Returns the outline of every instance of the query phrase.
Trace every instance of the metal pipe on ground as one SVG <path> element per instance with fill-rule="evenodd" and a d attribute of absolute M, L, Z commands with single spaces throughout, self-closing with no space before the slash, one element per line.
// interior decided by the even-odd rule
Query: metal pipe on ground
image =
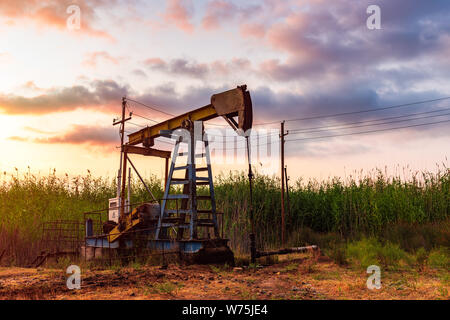
<path fill-rule="evenodd" d="M 298 247 L 288 248 L 272 251 L 256 251 L 256 256 L 257 258 L 267 256 L 284 254 L 295 253 L 302 253 L 312 251 L 316 251 L 319 249 L 317 245 L 310 245 L 312 246 Z"/>

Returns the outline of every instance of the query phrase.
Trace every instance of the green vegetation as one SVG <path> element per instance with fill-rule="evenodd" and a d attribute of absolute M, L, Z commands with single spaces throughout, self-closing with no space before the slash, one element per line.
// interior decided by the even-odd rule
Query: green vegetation
<path fill-rule="evenodd" d="M 282 269 L 282 272 L 289 272 L 297 270 L 299 266 L 297 263 L 292 263 L 286 266 Z"/>
<path fill-rule="evenodd" d="M 340 244 L 330 249 L 326 250 L 327 255 L 333 259 L 337 264 L 344 264 L 340 261 L 345 261 L 345 264 L 352 264 L 363 268 L 364 269 L 371 265 L 377 265 L 386 269 L 393 269 L 413 267 L 418 267 L 419 270 L 423 270 L 426 266 L 437 269 L 446 270 L 450 269 L 450 250 L 446 247 L 435 248 L 428 252 L 422 247 L 413 252 L 409 252 L 403 249 L 397 244 L 392 243 L 388 241 L 382 241 L 376 238 L 372 237 Z M 333 255 L 337 248 L 339 248 L 339 255 Z"/>
<path fill-rule="evenodd" d="M 257 298 L 256 294 L 251 293 L 250 291 L 245 289 L 241 289 L 239 293 L 240 297 L 244 300 L 257 300 Z"/>
<path fill-rule="evenodd" d="M 166 282 L 159 283 L 155 283 L 146 287 L 144 291 L 147 294 L 159 294 L 157 293 L 164 294 L 173 295 L 177 290 L 183 287 L 183 284 L 176 283 L 168 281 L 164 281 Z"/>
<path fill-rule="evenodd" d="M 411 261 L 407 253 L 400 248 L 397 244 L 387 243 L 383 245 L 377 240 L 373 238 L 370 238 L 347 244 L 347 254 L 349 258 L 356 260 L 364 269 L 371 265 L 379 265 L 386 268 L 391 267 L 398 267 L 401 262 L 407 264 Z"/>
<path fill-rule="evenodd" d="M 384 237 L 411 249 L 426 245 L 428 250 L 437 242 L 442 243 L 441 235 L 436 233 L 433 223 L 448 220 L 450 209 L 450 168 L 435 174 L 429 173 L 413 174 L 409 181 L 403 181 L 399 178 L 388 178 L 380 171 L 376 171 L 369 175 L 357 179 L 351 177 L 345 182 L 337 177 L 324 182 L 310 181 L 306 183 L 299 181 L 291 189 L 289 197 L 290 207 L 287 211 L 286 224 L 289 242 L 293 244 L 311 240 L 310 244 L 317 244 L 314 233 L 332 233 L 341 238 L 353 238 L 362 235 Z M 225 228 L 234 248 L 244 244 L 244 250 L 248 249 L 247 240 L 242 237 L 244 225 L 249 229 L 247 212 L 248 204 L 248 184 L 246 175 L 242 174 L 219 179 L 217 190 L 219 205 L 226 217 Z M 280 214 L 280 194 L 279 181 L 265 176 L 256 176 L 254 190 L 255 227 L 260 245 L 279 248 L 281 219 Z M 309 235 L 305 228 L 312 230 Z M 421 226 L 428 225 L 428 229 Z M 416 229 L 421 229 L 418 234 Z"/>
<path fill-rule="evenodd" d="M 230 272 L 230 266 L 226 263 L 223 265 L 210 265 L 210 267 L 211 271 L 221 276 L 225 275 L 226 273 Z"/>
<path fill-rule="evenodd" d="M 286 216 L 288 246 L 315 244 L 340 264 L 345 264 L 348 258 L 362 257 L 362 265 L 375 260 L 384 265 L 407 262 L 408 258 L 403 252 L 414 253 L 422 247 L 424 251 L 419 254 L 417 263 L 429 263 L 436 266 L 448 266 L 448 252 L 440 248 L 450 248 L 450 169 L 444 167 L 433 173 L 409 173 L 410 178 L 406 180 L 395 177 L 388 177 L 379 170 L 358 178 L 351 176 L 346 180 L 334 178 L 321 182 L 313 180 L 306 182 L 300 180 L 290 186 L 289 203 Z M 29 173 L 22 174 L 17 171 L 12 174 L 4 173 L 0 181 L 0 255 L 6 250 L 2 263 L 27 264 L 40 252 L 39 241 L 42 236 L 42 223 L 54 220 L 78 220 L 82 222 L 84 212 L 107 208 L 107 198 L 115 197 L 116 190 L 115 179 L 95 178 L 89 173 L 83 177 L 70 178 L 66 175 L 60 178 L 55 172 L 45 177 L 37 177 Z M 249 197 L 248 180 L 245 173 L 220 176 L 215 182 L 218 211 L 224 213 L 223 222 L 224 236 L 231 240 L 230 244 L 236 255 L 247 255 L 249 246 Z M 278 179 L 256 174 L 254 182 L 254 213 L 258 247 L 265 250 L 280 247 L 280 191 Z M 132 202 L 137 203 L 148 200 L 149 196 L 139 181 L 134 180 Z M 156 197 L 163 197 L 162 182 L 152 176 L 147 183 Z M 364 245 L 374 249 L 376 253 L 364 254 Z M 347 248 L 342 247 L 351 240 L 360 241 Z M 200 189 L 199 194 L 205 193 L 208 189 Z M 381 239 L 376 246 L 373 239 Z"/>
<path fill-rule="evenodd" d="M 448 270 L 450 269 L 450 252 L 449 247 L 445 247 L 447 248 L 441 248 L 435 249 L 431 251 L 428 257 L 428 261 L 429 265 L 434 267 L 441 268 Z"/>

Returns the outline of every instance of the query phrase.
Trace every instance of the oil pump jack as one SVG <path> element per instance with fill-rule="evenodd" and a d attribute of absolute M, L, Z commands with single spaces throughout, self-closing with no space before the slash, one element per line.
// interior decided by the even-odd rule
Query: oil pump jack
<path fill-rule="evenodd" d="M 103 225 L 103 234 L 93 235 L 92 220 L 86 220 L 86 247 L 103 248 L 133 248 L 133 234 L 138 233 L 147 235 L 145 247 L 158 251 L 170 251 L 177 250 L 187 261 L 195 263 L 234 263 L 234 256 L 228 245 L 228 239 L 221 238 L 219 230 L 208 137 L 204 129 L 204 122 L 222 116 L 238 135 L 245 136 L 252 127 L 252 102 L 247 87 L 243 85 L 231 90 L 212 95 L 210 104 L 132 133 L 128 135 L 128 143 L 123 141 L 123 127 L 126 120 L 123 109 L 121 125 L 122 129 L 121 166 L 119 177 L 120 184 L 117 198 L 110 199 L 109 221 Z M 166 171 L 164 197 L 158 201 L 153 195 L 129 158 L 129 154 L 135 154 L 165 159 Z M 125 198 L 127 163 L 133 168 L 153 199 L 131 210 L 131 204 Z M 155 138 L 167 137 L 176 141 L 172 152 L 155 149 Z M 197 186 L 205 186 L 209 191 L 209 195 L 197 195 Z M 173 193 L 175 185 L 182 185 L 182 193 Z M 206 166 L 197 166 L 197 159 L 206 159 Z M 177 159 L 187 157 L 186 163 L 179 165 Z M 203 144 L 202 153 L 197 153 L 197 144 Z M 176 172 L 184 173 L 184 177 L 174 177 Z M 183 145 L 187 146 L 187 152 L 179 152 Z M 122 104 L 126 103 L 125 97 Z"/>

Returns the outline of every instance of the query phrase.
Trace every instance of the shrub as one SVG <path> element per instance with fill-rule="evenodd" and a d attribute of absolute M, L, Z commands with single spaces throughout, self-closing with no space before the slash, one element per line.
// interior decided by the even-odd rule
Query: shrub
<path fill-rule="evenodd" d="M 411 258 L 406 252 L 402 250 L 398 244 L 393 244 L 389 242 L 382 246 L 378 247 L 378 258 L 382 265 L 386 268 L 393 268 L 398 267 L 401 261 L 408 262 L 406 263 L 411 263 Z"/>
<path fill-rule="evenodd" d="M 371 265 L 379 265 L 385 268 L 395 268 L 399 266 L 401 262 L 411 263 L 411 257 L 404 251 L 400 248 L 398 244 L 393 244 L 389 242 L 385 243 L 384 245 L 375 238 L 364 238 L 362 240 L 347 244 L 347 255 L 357 264 L 364 268 L 366 268 Z"/>
<path fill-rule="evenodd" d="M 450 267 L 450 253 L 448 248 L 438 248 L 440 249 L 435 249 L 430 252 L 428 259 L 428 264 L 433 267 L 438 268 L 443 268 L 448 270 Z"/>
<path fill-rule="evenodd" d="M 426 248 L 419 248 L 416 253 L 415 258 L 416 256 L 416 260 L 421 270 L 424 267 L 428 258 L 428 252 L 424 249 Z"/>
<path fill-rule="evenodd" d="M 360 265 L 361 267 L 366 268 L 371 265 L 379 265 L 380 263 L 378 253 L 380 250 L 380 245 L 378 241 L 373 238 L 368 239 L 363 239 L 359 241 L 354 242 L 347 245 L 347 256 L 355 263 Z"/>
<path fill-rule="evenodd" d="M 347 265 L 348 263 L 347 253 L 345 245 L 333 244 L 330 248 L 325 251 L 327 256 L 331 258 L 337 264 L 341 266 Z"/>

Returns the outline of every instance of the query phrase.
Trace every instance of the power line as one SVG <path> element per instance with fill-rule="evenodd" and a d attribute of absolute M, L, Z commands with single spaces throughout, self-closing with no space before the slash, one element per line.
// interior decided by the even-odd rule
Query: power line
<path fill-rule="evenodd" d="M 365 113 L 378 111 L 391 109 L 409 106 L 421 104 L 426 103 L 435 102 L 450 99 L 450 97 L 445 97 L 441 98 L 433 99 L 403 104 L 384 107 L 378 108 L 373 108 L 369 109 L 350 112 L 338 113 L 334 114 L 322 115 L 300 118 L 288 119 L 284 121 L 288 122 L 297 121 L 311 120 L 341 116 L 348 115 Z M 263 123 L 257 124 L 254 125 L 265 125 L 279 123 L 280 120 L 276 121 Z"/>
<path fill-rule="evenodd" d="M 450 113 L 446 113 L 446 114 L 427 116 L 423 117 L 419 117 L 411 119 L 405 119 L 392 121 L 376 123 L 374 124 L 366 124 L 353 126 L 343 127 L 344 128 L 331 129 L 332 130 L 341 130 L 357 128 L 363 127 L 367 127 L 387 124 L 404 122 L 409 121 L 419 120 L 423 119 L 439 117 L 443 116 L 450 115 Z M 322 129 L 320 130 L 314 130 L 302 132 L 299 132 L 293 133 L 294 135 L 308 133 L 313 133 L 320 132 L 329 131 L 330 129 Z"/>
<path fill-rule="evenodd" d="M 313 137 L 294 139 L 286 140 L 286 142 L 293 141 L 311 140 L 329 138 L 347 136 L 372 133 L 388 131 L 401 129 L 408 128 L 430 125 L 443 123 L 450 122 L 450 120 L 442 120 L 444 121 L 440 121 L 427 123 L 397 127 L 391 128 L 381 129 L 366 131 L 351 133 L 344 134 L 332 135 L 317 137 Z"/>
<path fill-rule="evenodd" d="M 412 125 L 397 127 L 390 128 L 380 129 L 365 131 L 351 133 L 331 135 L 326 136 L 314 137 L 310 137 L 294 139 L 289 139 L 285 140 L 286 142 L 295 141 L 313 140 L 330 138 L 337 137 L 356 135 L 388 131 L 401 129 L 408 128 L 424 126 L 428 125 L 439 124 L 443 123 L 450 122 L 450 120 L 442 120 L 444 121 L 440 121 L 420 124 Z M 219 149 L 217 148 L 215 149 L 219 151 L 228 150 L 232 150 L 243 149 L 246 147 L 237 147 L 233 148 L 223 148 Z M 272 140 L 267 142 L 261 144 L 257 144 L 256 147 L 272 144 Z M 277 141 L 279 140 L 274 140 Z"/>
<path fill-rule="evenodd" d="M 313 120 L 325 118 L 329 118 L 347 115 L 359 114 L 364 113 L 380 111 L 409 106 L 427 103 L 441 101 L 450 99 L 450 95 L 449 97 L 445 97 L 434 99 L 425 100 L 414 102 L 402 104 L 370 109 L 356 111 L 324 115 L 320 115 L 302 118 L 287 119 L 286 122 L 302 121 L 309 120 Z M 135 100 L 127 98 L 129 100 L 156 111 L 173 117 L 174 115 L 161 110 L 155 107 L 153 107 Z M 273 124 L 279 123 L 281 120 L 271 122 L 255 123 L 254 126 L 268 125 Z M 222 124 L 216 124 L 208 123 L 208 125 L 225 127 L 228 125 Z M 158 122 L 145 117 L 139 116 L 145 119 L 156 123 Z"/>
<path fill-rule="evenodd" d="M 418 115 L 445 111 L 450 109 L 450 107 L 446 109 L 443 109 L 405 115 L 393 117 L 348 123 L 341 125 L 317 127 L 316 128 L 296 129 L 291 130 L 297 134 L 304 133 L 309 133 L 325 131 L 326 130 L 321 130 L 311 131 L 316 129 L 337 128 L 331 130 L 339 130 L 356 128 L 361 127 L 378 125 L 401 122 L 419 120 L 421 119 L 449 115 L 447 114 L 409 119 L 359 126 L 348 126 L 354 124 L 367 123 L 392 119 L 396 119 Z M 358 111 L 315 116 L 285 120 L 290 122 L 295 121 L 311 120 L 315 119 L 336 117 L 346 115 L 358 114 L 377 111 L 397 108 L 445 100 L 450 98 L 450 97 L 442 97 L 444 98 L 433 99 L 385 107 L 362 110 Z M 173 114 L 160 110 L 159 109 L 129 98 L 127 100 L 134 102 L 153 110 L 170 116 L 174 116 Z M 135 115 L 139 117 L 155 123 L 159 122 L 139 114 L 133 113 Z M 285 141 L 293 141 L 313 139 L 319 139 L 323 137 L 314 137 L 312 138 L 291 139 Z M 275 120 L 274 122 L 258 123 L 253 125 L 255 126 L 273 124 L 280 122 Z M 386 129 L 372 130 L 367 132 L 374 132 L 392 130 L 398 129 L 396 128 L 388 128 Z M 216 135 L 209 134 L 210 136 L 221 137 L 231 137 L 235 138 L 238 136 Z M 405 128 L 419 126 L 428 124 L 421 124 L 419 125 L 415 125 L 400 127 L 399 128 Z M 361 134 L 359 133 L 353 133 L 349 134 L 332 135 L 335 136 L 343 136 L 355 134 Z M 214 124 L 208 123 L 208 125 L 223 126 L 228 126 L 226 125 Z M 131 124 L 142 127 L 146 127 L 146 126 L 133 123 Z M 264 136 L 270 137 L 276 134 L 268 134 Z M 434 122 L 438 124 L 442 122 Z M 322 138 L 328 137 L 327 135 Z M 225 141 L 221 143 L 227 143 Z"/>
<path fill-rule="evenodd" d="M 412 121 L 444 116 L 450 115 L 450 113 L 445 113 L 447 114 L 436 115 L 423 117 L 419 117 L 411 119 L 405 119 L 393 121 L 379 123 L 354 126 L 351 126 L 343 128 L 331 129 L 334 130 L 339 130 L 352 129 L 364 127 L 397 123 L 408 121 Z M 317 130 L 313 131 L 309 131 L 293 133 L 294 134 L 303 134 L 319 132 L 328 131 L 326 130 Z M 213 143 L 219 142 L 223 144 L 231 144 L 237 141 L 221 141 L 213 141 Z M 255 136 L 256 139 L 273 136 L 276 134 L 269 134 L 271 135 Z M 243 149 L 241 148 L 222 148 L 223 150 Z M 304 138 L 304 140 L 320 138 L 321 137 L 312 137 L 310 138 Z M 174 144 L 164 141 L 159 141 L 164 143 L 173 145 Z M 271 143 L 270 141 L 266 143 L 260 144 L 258 146 Z M 285 140 L 288 141 L 295 141 L 299 139 L 297 139 Z M 392 129 L 388 128 L 386 129 L 381 129 L 381 131 Z M 222 137 L 214 134 L 213 136 L 218 137 Z M 234 136 L 235 139 L 239 136 Z M 206 135 L 211 136 L 210 133 Z M 131 133 L 128 130 L 127 133 Z M 343 135 L 348 135 L 347 133 Z M 223 136 L 224 138 L 228 136 Z M 412 125 L 413 127 L 416 125 Z M 377 130 L 373 130 L 374 132 Z M 436 122 L 439 123 L 441 122 Z M 354 133 L 357 134 L 359 133 Z M 339 136 L 341 135 L 336 135 Z"/>
<path fill-rule="evenodd" d="M 172 117 L 175 117 L 176 115 L 169 113 L 163 111 L 154 107 L 152 107 L 143 103 L 127 98 L 127 100 L 137 103 L 152 110 L 168 115 Z M 145 119 L 151 121 L 155 123 L 159 123 L 159 122 L 154 120 L 135 113 L 133 113 L 133 114 Z M 223 127 L 227 127 L 229 125 L 224 124 L 220 124 L 208 123 L 206 125 Z"/>
<path fill-rule="evenodd" d="M 162 107 L 152 106 L 145 104 L 136 100 L 131 99 L 129 98 L 125 98 L 130 101 L 131 101 L 148 108 L 155 111 L 165 114 L 172 117 L 175 117 L 176 115 L 163 111 L 159 108 L 163 108 Z M 220 124 L 209 123 L 206 125 L 225 127 L 229 125 L 224 124 Z"/>
<path fill-rule="evenodd" d="M 136 113 L 133 113 L 133 115 L 134 115 L 141 118 L 145 119 L 154 123 L 159 123 L 159 122 L 149 118 Z"/>
<path fill-rule="evenodd" d="M 289 132 L 307 131 L 309 130 L 322 129 L 339 127 L 343 126 L 356 124 L 367 123 L 371 122 L 388 120 L 414 116 L 418 115 L 435 113 L 438 112 L 446 111 L 450 110 L 450 108 L 445 108 L 443 109 L 435 110 L 417 113 L 414 113 L 405 115 L 389 117 L 377 119 L 368 120 L 353 122 L 344 123 L 339 125 L 313 127 L 301 129 L 293 129 Z"/>
<path fill-rule="evenodd" d="M 175 115 L 161 110 L 159 109 L 160 107 L 155 106 L 151 106 L 135 100 L 129 98 L 125 98 L 128 100 L 143 106 L 158 112 L 165 114 L 169 116 L 175 116 Z"/>
<path fill-rule="evenodd" d="M 406 119 L 395 121 L 376 123 L 363 125 L 353 126 L 348 125 L 369 123 L 379 121 L 395 119 L 399 119 L 418 115 L 429 114 L 450 110 L 450 108 L 446 108 L 444 109 L 436 110 L 405 115 L 376 119 L 361 121 L 344 123 L 340 125 L 326 126 L 322 126 L 310 128 L 298 129 L 292 129 L 288 131 L 293 134 L 312 133 L 325 131 L 329 130 L 321 130 L 320 129 L 339 130 L 356 128 L 369 126 L 373 126 L 394 123 L 424 119 L 443 116 L 450 115 L 450 113 L 443 114 L 423 117 L 419 117 L 410 119 Z M 280 133 L 269 133 L 265 135 L 259 136 L 260 137 L 276 136 Z M 237 137 L 235 136 L 229 136 L 225 135 L 221 136 L 208 134 L 211 136 L 220 137 Z M 319 130 L 314 130 L 318 128 Z"/>
<path fill-rule="evenodd" d="M 128 121 L 128 124 L 130 124 L 138 127 L 145 128 L 148 126 L 140 124 L 139 124 L 132 122 Z"/>
<path fill-rule="evenodd" d="M 289 139 L 285 140 L 286 142 L 297 141 L 315 140 L 332 138 L 337 137 L 350 136 L 354 135 L 367 134 L 373 133 L 390 131 L 408 128 L 418 127 L 430 125 L 450 122 L 450 120 L 444 120 L 442 121 L 432 122 L 420 124 L 412 125 L 397 127 L 390 128 L 380 129 L 365 131 L 351 133 L 331 135 L 316 137 L 312 137 L 293 139 Z M 214 148 L 214 150 L 218 151 L 237 150 L 241 149 L 245 149 L 245 147 L 235 147 L 231 148 Z M 256 147 L 265 146 L 263 145 L 268 145 L 273 142 L 271 141 L 256 145 Z M 158 142 L 169 144 L 173 146 L 173 144 L 165 141 L 160 141 Z M 213 143 L 216 141 L 212 142 Z"/>

